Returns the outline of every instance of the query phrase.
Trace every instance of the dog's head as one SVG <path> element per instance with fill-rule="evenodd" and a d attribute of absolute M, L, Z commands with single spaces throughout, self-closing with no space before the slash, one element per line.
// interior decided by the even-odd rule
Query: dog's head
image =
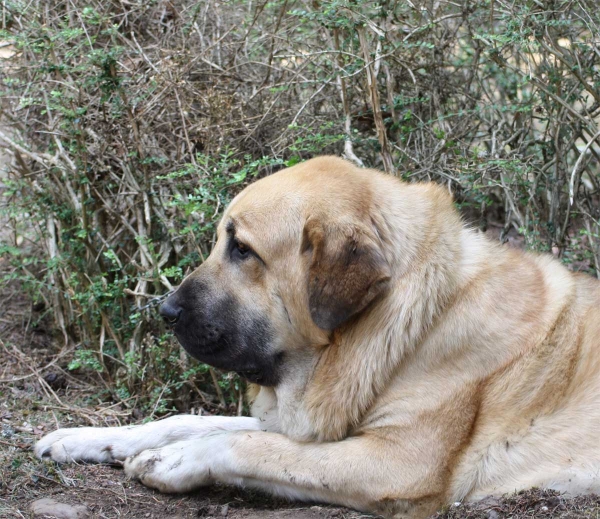
<path fill-rule="evenodd" d="M 348 324 L 368 308 L 386 289 L 390 272 L 372 216 L 372 201 L 367 175 L 341 159 L 323 157 L 295 166 L 254 183 L 238 195 L 226 210 L 217 232 L 217 242 L 209 258 L 195 271 L 184 280 L 176 292 L 168 298 L 161 308 L 161 315 L 170 323 L 179 341 L 192 356 L 215 367 L 236 372 L 250 381 L 263 385 L 276 385 L 280 379 L 286 358 L 291 352 L 326 345 L 330 340 L 332 331 Z"/>

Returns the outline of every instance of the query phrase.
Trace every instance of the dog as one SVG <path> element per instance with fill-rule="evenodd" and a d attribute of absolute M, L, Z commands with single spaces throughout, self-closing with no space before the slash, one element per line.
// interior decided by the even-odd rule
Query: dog
<path fill-rule="evenodd" d="M 216 244 L 209 258 L 166 300 L 160 311 L 187 352 L 204 363 L 239 374 L 251 383 L 252 417 L 177 416 L 133 427 L 60 429 L 39 440 L 35 453 L 60 462 L 75 461 L 105 462 L 123 461 L 126 474 L 161 492 L 185 492 L 217 482 L 256 488 L 289 498 L 337 504 L 390 517 L 423 518 L 450 502 L 477 500 L 538 486 L 576 494 L 600 491 L 600 282 L 587 275 L 571 273 L 552 257 L 505 248 L 463 224 L 446 189 L 432 183 L 407 183 L 370 169 L 360 169 L 337 157 L 318 157 L 249 184 L 229 205 L 218 227 Z"/>

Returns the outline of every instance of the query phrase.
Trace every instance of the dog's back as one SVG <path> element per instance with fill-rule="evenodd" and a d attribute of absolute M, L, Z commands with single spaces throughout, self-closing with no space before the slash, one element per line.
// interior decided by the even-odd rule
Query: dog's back
<path fill-rule="evenodd" d="M 531 317 L 537 324 L 531 328 L 535 334 L 523 343 L 523 349 L 514 356 L 507 365 L 490 376 L 481 386 L 481 403 L 470 443 L 455 471 L 451 491 L 454 498 L 479 499 L 491 494 L 499 495 L 533 487 L 550 488 L 575 494 L 600 492 L 600 282 L 586 275 L 572 274 L 550 257 L 515 253 L 514 258 L 535 265 L 539 270 L 530 274 L 533 280 L 538 272 L 542 275 L 542 289 L 538 292 L 540 313 Z"/>

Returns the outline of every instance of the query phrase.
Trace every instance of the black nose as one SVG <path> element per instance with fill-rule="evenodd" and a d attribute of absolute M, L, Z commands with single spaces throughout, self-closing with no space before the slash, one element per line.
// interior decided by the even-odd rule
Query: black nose
<path fill-rule="evenodd" d="M 159 310 L 160 315 L 162 316 L 166 323 L 172 326 L 176 324 L 182 312 L 182 308 L 175 304 L 171 302 L 167 299 L 161 306 Z"/>

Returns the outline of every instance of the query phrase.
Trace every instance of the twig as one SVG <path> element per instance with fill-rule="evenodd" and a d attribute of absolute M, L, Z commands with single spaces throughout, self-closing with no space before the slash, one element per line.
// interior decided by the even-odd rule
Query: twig
<path fill-rule="evenodd" d="M 215 372 L 213 368 L 209 366 L 209 372 L 216 392 L 220 403 L 223 408 L 227 407 L 226 406 L 226 401 L 224 397 L 223 393 L 218 383 L 218 380 Z"/>
<path fill-rule="evenodd" d="M 575 178 L 578 173 L 579 167 L 585 156 L 587 152 L 594 142 L 594 141 L 600 137 L 600 131 L 598 131 L 587 143 L 581 152 L 573 168 L 571 175 L 569 186 L 569 204 L 573 206 L 574 196 Z"/>
<path fill-rule="evenodd" d="M 366 68 L 368 89 L 370 94 L 370 100 L 377 132 L 378 139 L 381 147 L 381 154 L 385 171 L 395 175 L 395 170 L 389 148 L 386 130 L 382 117 L 376 78 L 375 69 L 371 63 Z M 357 29 L 365 63 L 368 63 L 370 58 L 366 38 L 364 26 Z M 376 60 L 381 59 L 378 56 Z"/>
<path fill-rule="evenodd" d="M 341 98 L 344 115 L 344 130 L 345 134 L 344 147 L 344 156 L 359 166 L 364 167 L 363 161 L 355 154 L 352 139 L 352 131 L 350 105 L 347 92 L 345 79 L 341 73 L 337 74 L 337 87 Z M 339 29 L 335 28 L 334 31 L 334 41 L 335 47 L 338 52 L 337 57 L 337 61 L 340 72 L 343 70 L 343 60 L 342 53 L 340 52 Z"/>

